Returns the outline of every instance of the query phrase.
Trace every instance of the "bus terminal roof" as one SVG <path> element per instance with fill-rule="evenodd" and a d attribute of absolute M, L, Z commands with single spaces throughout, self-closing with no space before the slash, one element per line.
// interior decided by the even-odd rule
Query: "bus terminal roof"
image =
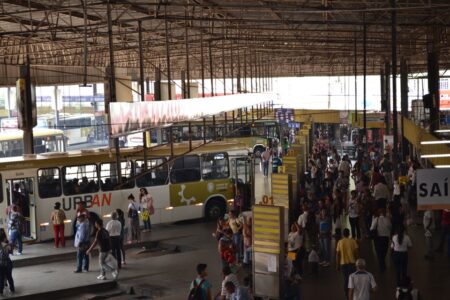
<path fill-rule="evenodd" d="M 392 53 L 391 46 L 392 12 L 396 11 L 397 47 L 399 57 L 408 60 L 410 72 L 426 72 L 427 52 L 431 48 L 440 50 L 440 69 L 448 69 L 450 12 L 449 0 L 370 1 L 352 0 L 263 0 L 173 0 L 157 1 L 127 0 L 123 1 L 109 0 L 58 1 L 54 0 L 3 0 L 1 4 L 0 35 L 0 52 L 2 63 L 11 66 L 0 68 L 2 84 L 14 82 L 18 72 L 16 65 L 25 63 L 27 54 L 35 71 L 40 69 L 45 75 L 40 80 L 44 82 L 69 80 L 71 76 L 82 81 L 85 63 L 88 68 L 88 81 L 103 81 L 106 68 L 109 64 L 108 23 L 108 2 L 110 8 L 112 27 L 112 41 L 116 67 L 123 69 L 123 74 L 136 78 L 139 73 L 139 39 L 138 28 L 141 24 L 143 57 L 146 76 L 154 80 L 155 67 L 161 67 L 164 79 L 167 74 L 167 50 L 169 50 L 172 79 L 179 78 L 182 70 L 186 70 L 186 57 L 190 58 L 190 78 L 201 78 L 201 63 L 204 59 L 204 70 L 208 79 L 210 72 L 209 52 L 211 53 L 212 69 L 215 78 L 231 77 L 239 72 L 243 78 L 258 75 L 266 76 L 352 75 L 355 67 L 362 73 L 364 27 L 367 33 L 367 73 L 378 74 Z M 54 70 L 59 70 L 60 74 L 55 76 Z M 391 8 L 394 1 L 396 8 Z"/>

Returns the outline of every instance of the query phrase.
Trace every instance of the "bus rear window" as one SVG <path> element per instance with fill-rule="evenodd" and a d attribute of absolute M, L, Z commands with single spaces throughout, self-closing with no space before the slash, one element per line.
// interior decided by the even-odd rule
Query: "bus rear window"
<path fill-rule="evenodd" d="M 65 195 L 71 195 L 87 193 L 94 193 L 99 190 L 98 183 L 97 169 L 97 165 L 92 164 L 90 165 L 84 165 L 65 167 L 63 169 L 63 187 Z"/>
<path fill-rule="evenodd" d="M 60 170 L 57 168 L 48 168 L 44 169 L 38 169 L 38 190 L 40 198 L 46 198 L 57 197 L 61 196 L 61 185 Z"/>
<path fill-rule="evenodd" d="M 178 157 L 173 163 L 170 175 L 170 179 L 172 183 L 180 183 L 187 182 L 200 181 L 201 178 L 200 173 L 200 158 L 195 155 L 186 155 L 188 156 Z"/>

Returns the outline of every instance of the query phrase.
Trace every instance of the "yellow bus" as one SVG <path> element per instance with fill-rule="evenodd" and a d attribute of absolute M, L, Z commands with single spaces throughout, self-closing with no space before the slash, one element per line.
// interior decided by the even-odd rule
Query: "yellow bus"
<path fill-rule="evenodd" d="M 234 182 L 246 180 L 249 169 L 248 149 L 242 144 L 222 142 L 214 142 L 202 145 L 198 142 L 193 142 L 194 151 L 189 152 L 189 143 L 178 143 L 173 146 L 174 157 L 170 158 L 170 145 L 160 145 L 148 150 L 147 171 L 144 172 L 143 148 L 121 148 L 121 171 L 123 184 L 118 189 L 118 182 L 114 150 L 106 149 L 96 149 L 59 153 L 46 153 L 32 157 L 6 158 L 0 159 L 0 211 L 4 211 L 11 204 L 15 194 L 13 190 L 15 186 L 19 186 L 23 197 L 28 220 L 27 238 L 40 241 L 52 238 L 52 229 L 49 218 L 55 202 L 60 202 L 62 208 L 66 213 L 66 235 L 70 235 L 76 208 L 78 203 L 85 202 L 89 210 L 101 217 L 108 217 L 113 210 L 119 208 L 126 212 L 128 205 L 127 197 L 132 193 L 139 202 L 139 189 L 144 186 L 154 198 L 155 214 L 151 216 L 152 223 L 172 222 L 203 217 L 216 218 L 225 213 L 228 203 L 234 199 Z M 6 226 L 5 215 L 1 215 L 0 225 Z"/>
<path fill-rule="evenodd" d="M 215 135 L 217 140 L 239 143 L 244 143 L 256 157 L 260 157 L 261 153 L 264 152 L 265 148 L 271 146 L 272 140 L 280 137 L 280 128 L 278 122 L 272 117 L 267 117 L 256 120 L 252 123 L 251 119 L 246 123 L 240 124 L 240 119 L 235 120 L 234 129 L 232 121 L 228 120 L 226 129 L 225 125 L 224 118 L 216 119 L 215 126 L 215 133 L 212 119 L 207 119 L 206 122 L 200 121 L 191 122 L 191 136 L 192 140 L 201 140 L 205 137 L 207 141 L 213 140 Z M 189 140 L 189 125 L 186 123 L 179 123 L 172 126 L 172 133 L 175 141 L 179 142 Z M 152 145 L 158 143 L 169 143 L 169 128 L 159 128 L 151 131 L 151 136 L 150 141 Z M 139 140 L 138 144 L 142 145 L 142 134 L 135 134 L 132 138 L 128 138 L 128 145 L 138 145 L 135 143 L 130 143 L 134 139 Z M 206 124 L 206 131 L 202 128 Z M 161 136 L 158 142 L 159 133 Z M 159 129 L 161 132 L 157 132 Z"/>
<path fill-rule="evenodd" d="M 37 128 L 33 128 L 34 146 L 34 152 L 38 154 L 46 152 L 61 152 L 66 150 L 66 141 L 63 130 Z M 23 131 L 15 129 L 0 133 L 0 157 L 7 157 L 20 156 L 24 153 L 23 135 Z"/>

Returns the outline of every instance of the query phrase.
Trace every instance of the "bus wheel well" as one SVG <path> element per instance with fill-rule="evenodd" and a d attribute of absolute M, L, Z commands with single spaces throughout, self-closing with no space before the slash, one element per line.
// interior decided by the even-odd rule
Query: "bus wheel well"
<path fill-rule="evenodd" d="M 205 218 L 208 220 L 217 220 L 218 218 L 223 216 L 226 212 L 226 201 L 224 198 L 220 197 L 213 197 L 207 201 L 207 203 L 205 207 Z"/>

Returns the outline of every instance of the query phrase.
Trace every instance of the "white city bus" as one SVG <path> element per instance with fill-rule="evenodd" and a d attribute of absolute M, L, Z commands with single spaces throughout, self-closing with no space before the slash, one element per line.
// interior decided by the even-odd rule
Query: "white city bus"
<path fill-rule="evenodd" d="M 142 149 L 129 148 L 121 149 L 121 173 L 124 184 L 118 188 L 118 178 L 116 170 L 115 152 L 108 149 L 100 149 L 85 151 L 75 151 L 68 153 L 48 153 L 34 157 L 5 158 L 0 160 L 0 211 L 4 211 L 13 202 L 13 187 L 18 184 L 24 200 L 22 204 L 25 208 L 27 221 L 26 238 L 39 241 L 51 239 L 54 233 L 49 218 L 55 202 L 59 202 L 67 217 L 65 231 L 66 235 L 72 234 L 72 223 L 78 203 L 85 201 L 89 210 L 101 217 L 108 218 L 115 209 L 120 208 L 126 213 L 128 204 L 127 197 L 132 193 L 139 202 L 139 189 L 144 186 L 154 198 L 155 214 L 151 216 L 151 223 L 171 222 L 204 217 L 215 218 L 225 213 L 227 204 L 234 196 L 234 183 L 247 177 L 246 173 L 249 169 L 248 151 L 244 144 L 220 142 L 211 143 L 202 146 L 197 142 L 193 142 L 194 150 L 190 153 L 188 143 L 174 144 L 174 158 L 169 160 L 170 148 L 167 144 L 149 149 L 147 164 L 148 172 L 144 172 L 144 163 Z M 1 215 L 0 224 L 6 226 L 5 215 Z"/>

